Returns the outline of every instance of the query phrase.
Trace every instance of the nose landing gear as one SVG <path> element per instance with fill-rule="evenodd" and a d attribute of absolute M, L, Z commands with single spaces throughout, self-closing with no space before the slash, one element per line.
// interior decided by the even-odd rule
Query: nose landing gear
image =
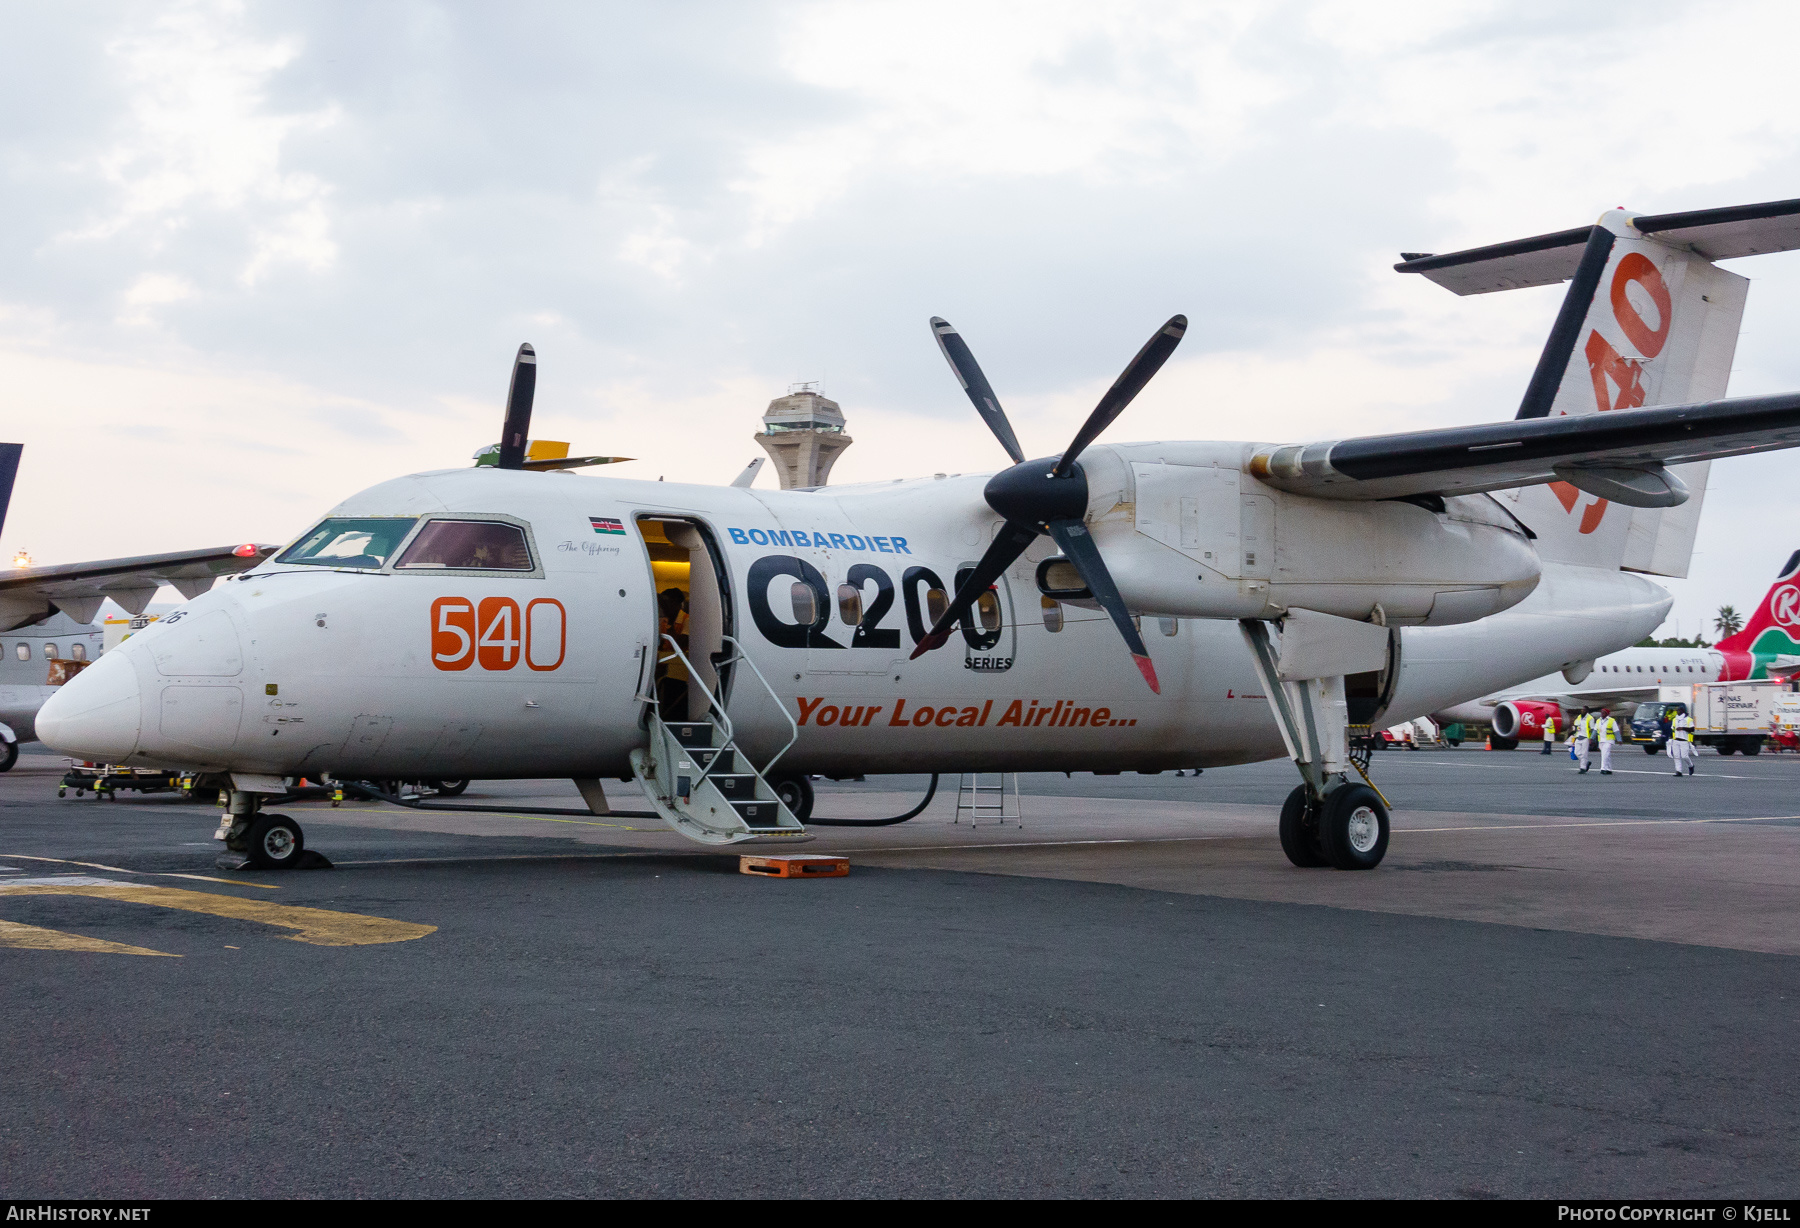
<path fill-rule="evenodd" d="M 302 827 L 288 815 L 260 812 L 265 795 L 233 789 L 229 795 L 227 812 L 215 837 L 223 841 L 229 853 L 218 859 L 219 868 L 235 870 L 252 869 L 263 870 L 331 868 L 331 863 L 318 852 L 306 850 Z"/>

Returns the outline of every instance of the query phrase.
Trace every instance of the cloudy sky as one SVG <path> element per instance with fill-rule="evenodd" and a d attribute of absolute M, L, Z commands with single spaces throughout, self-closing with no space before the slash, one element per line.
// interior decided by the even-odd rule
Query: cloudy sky
<path fill-rule="evenodd" d="M 996 468 L 1003 458 L 956 388 L 925 328 L 940 313 L 963 329 L 1000 392 L 1029 453 L 1054 451 L 1157 323 L 1179 310 L 1193 322 L 1181 352 L 1108 437 L 1294 440 L 1510 418 L 1561 295 L 1558 288 L 1463 298 L 1390 270 L 1400 250 L 1442 251 L 1581 225 L 1616 204 L 1656 212 L 1800 196 L 1800 114 L 1791 66 L 1800 9 L 1778 4 L 1609 3 L 878 3 L 84 3 L 0 6 L 0 431 L 28 447 L 0 551 L 48 563 L 246 540 L 285 541 L 343 495 L 399 472 L 460 464 L 496 436 L 512 351 L 529 339 L 541 357 L 536 435 L 642 459 L 614 473 L 723 483 L 753 457 L 757 415 L 794 380 L 823 380 L 857 438 L 835 480 Z M 1716 465 L 1691 580 L 1671 583 L 1683 634 L 1722 601 L 1750 605 L 1800 538 L 1800 457 L 1788 452 Z M 1800 252 L 1732 262 L 1753 284 L 1732 393 L 1800 390 Z"/>

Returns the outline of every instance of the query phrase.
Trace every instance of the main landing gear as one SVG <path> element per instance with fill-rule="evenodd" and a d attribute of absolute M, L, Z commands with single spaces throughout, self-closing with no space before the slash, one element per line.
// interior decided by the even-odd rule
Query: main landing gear
<path fill-rule="evenodd" d="M 1296 678 L 1294 668 L 1284 671 L 1265 622 L 1243 619 L 1240 624 L 1288 749 L 1304 780 L 1284 802 L 1279 823 L 1281 847 L 1292 864 L 1303 868 L 1333 867 L 1344 870 L 1368 870 L 1380 864 L 1388 848 L 1390 826 L 1387 808 L 1379 793 L 1367 784 L 1349 780 L 1348 722 L 1343 675 Z"/>

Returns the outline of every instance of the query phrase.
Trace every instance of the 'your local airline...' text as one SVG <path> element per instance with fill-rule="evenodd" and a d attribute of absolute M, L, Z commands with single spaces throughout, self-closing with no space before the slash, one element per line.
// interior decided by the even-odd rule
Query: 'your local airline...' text
<path fill-rule="evenodd" d="M 866 537 L 853 534 L 810 532 L 799 530 L 771 530 L 728 527 L 727 531 L 733 542 L 739 544 L 778 545 L 794 547 L 902 554 L 911 554 L 906 537 Z"/>

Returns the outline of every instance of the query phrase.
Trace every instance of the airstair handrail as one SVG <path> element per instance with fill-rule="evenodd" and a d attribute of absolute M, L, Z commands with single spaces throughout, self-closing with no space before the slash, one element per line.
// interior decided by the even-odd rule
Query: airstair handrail
<path fill-rule="evenodd" d="M 746 758 L 745 762 L 755 776 L 767 786 L 765 772 L 790 750 L 798 738 L 798 723 L 755 663 L 745 652 L 734 636 L 722 635 L 721 640 L 732 647 L 733 655 L 725 661 L 715 662 L 715 677 L 718 669 L 741 661 L 749 667 L 769 694 L 790 726 L 790 739 L 760 770 Z M 725 746 L 735 748 L 735 730 L 730 718 L 715 692 L 704 684 L 691 660 L 670 634 L 664 634 L 662 638 L 687 670 L 690 686 L 698 686 L 707 699 L 709 710 L 716 712 L 723 729 Z M 704 767 L 694 782 L 695 786 L 708 779 L 720 756 L 714 755 Z M 653 697 L 649 700 L 655 705 L 660 721 L 660 699 Z M 661 657 L 658 662 L 667 662 L 670 657 Z"/>
<path fill-rule="evenodd" d="M 776 754 L 756 773 L 760 776 L 782 758 L 798 739 L 798 727 L 797 722 L 773 687 L 734 637 L 726 635 L 720 638 L 732 645 L 736 653 L 733 661 L 740 661 L 749 666 L 790 726 L 790 738 Z"/>

